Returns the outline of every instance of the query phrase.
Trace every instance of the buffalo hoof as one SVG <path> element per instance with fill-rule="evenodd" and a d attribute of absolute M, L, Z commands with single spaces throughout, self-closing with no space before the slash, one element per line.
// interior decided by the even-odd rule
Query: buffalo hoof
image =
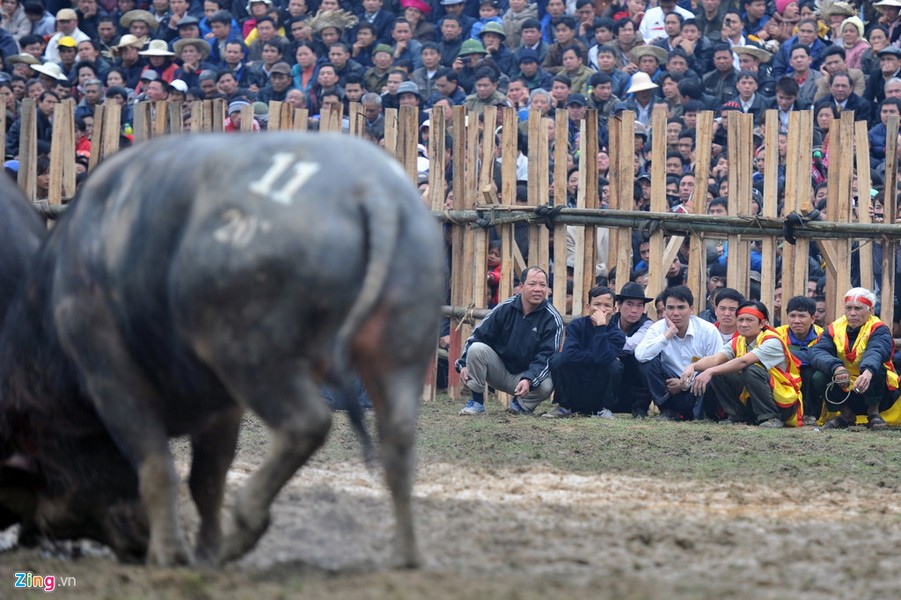
<path fill-rule="evenodd" d="M 147 556 L 147 566 L 164 567 L 189 566 L 193 565 L 193 558 L 182 540 L 175 540 L 159 543 L 155 540 L 151 540 Z"/>
<path fill-rule="evenodd" d="M 261 517 L 249 518 L 238 510 L 239 504 L 232 516 L 232 526 L 227 530 L 228 534 L 223 545 L 222 561 L 226 562 L 238 559 L 252 549 L 268 528 L 270 520 L 268 512 L 264 512 Z"/>

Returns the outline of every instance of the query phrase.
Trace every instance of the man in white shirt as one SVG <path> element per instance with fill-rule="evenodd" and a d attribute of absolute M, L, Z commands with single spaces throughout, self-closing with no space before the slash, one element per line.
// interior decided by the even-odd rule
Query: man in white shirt
<path fill-rule="evenodd" d="M 641 363 L 640 368 L 647 378 L 652 398 L 661 411 L 661 417 L 668 420 L 691 420 L 700 415 L 701 403 L 680 378 L 687 366 L 718 351 L 722 345 L 722 338 L 718 330 L 710 323 L 693 315 L 693 294 L 687 286 L 675 286 L 666 289 L 661 295 L 665 309 L 665 318 L 653 324 L 635 350 L 635 358 Z"/>
<path fill-rule="evenodd" d="M 654 40 L 667 37 L 665 29 L 665 16 L 672 12 L 678 12 L 684 19 L 695 18 L 694 14 L 676 5 L 676 0 L 660 0 L 657 7 L 649 8 L 642 19 L 639 31 L 646 44 L 651 44 Z"/>
<path fill-rule="evenodd" d="M 57 33 L 52 36 L 48 42 L 44 57 L 45 62 L 59 62 L 60 58 L 58 47 L 60 39 L 67 36 L 72 38 L 78 43 L 89 40 L 89 36 L 78 28 L 78 19 L 77 14 L 72 8 L 65 8 L 58 11 L 56 17 L 56 23 Z"/>

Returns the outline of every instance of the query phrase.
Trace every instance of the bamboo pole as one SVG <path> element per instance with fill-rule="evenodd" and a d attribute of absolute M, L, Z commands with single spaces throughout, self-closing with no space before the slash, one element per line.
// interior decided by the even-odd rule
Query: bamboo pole
<path fill-rule="evenodd" d="M 867 123 L 863 121 L 859 121 L 854 124 L 854 131 L 856 156 L 858 192 L 857 220 L 861 223 L 872 223 L 870 212 L 871 206 L 870 190 L 871 186 L 870 167 L 870 150 Z M 857 249 L 859 261 L 860 285 L 870 290 L 876 290 L 873 272 L 873 259 L 872 244 L 859 240 Z"/>
<path fill-rule="evenodd" d="M 651 211 L 663 213 L 668 212 L 668 205 L 665 193 L 665 175 L 666 135 L 655 135 L 652 141 L 651 203 Z M 670 265 L 661 264 L 656 257 L 663 257 L 664 249 L 664 232 L 658 229 L 651 234 L 650 241 L 649 282 L 646 291 L 648 297 L 654 298 L 661 293 L 665 285 L 665 275 Z M 652 114 L 652 130 L 658 132 L 665 131 L 667 118 L 665 109 L 657 107 Z"/>
<path fill-rule="evenodd" d="M 568 119 L 567 114 L 563 111 L 557 111 L 555 117 L 554 172 L 554 206 L 566 206 L 567 200 L 567 153 Z M 567 314 L 566 298 L 567 284 L 566 247 L 567 225 L 555 223 L 553 234 L 553 305 L 562 316 Z M 508 111 L 515 114 L 515 110 Z"/>
<path fill-rule="evenodd" d="M 465 192 L 464 164 L 465 160 L 465 134 L 466 112 L 462 106 L 454 106 L 453 111 L 453 126 L 455 134 L 453 138 L 453 157 L 456 165 L 453 171 L 453 190 L 455 207 L 462 209 Z M 451 302 L 457 306 L 469 306 L 469 302 L 465 300 L 464 294 L 465 266 L 463 262 L 463 235 L 464 227 L 453 227 L 452 231 Z M 450 343 L 448 351 L 450 366 L 460 357 L 463 339 L 463 321 L 455 318 L 450 324 Z M 456 401 L 460 399 L 462 384 L 458 375 L 454 368 L 448 368 L 448 397 Z M 388 122 L 386 117 L 386 143 Z"/>
<path fill-rule="evenodd" d="M 779 125 L 778 110 L 767 110 L 765 116 L 765 162 L 763 199 L 761 208 L 761 212 L 764 216 L 775 218 L 777 210 L 779 151 L 778 145 Z M 774 299 L 774 293 L 777 286 L 776 261 L 776 240 L 772 237 L 763 238 L 761 260 L 761 296 L 760 301 L 771 310 L 771 322 L 775 322 L 777 317 Z M 783 305 L 787 304 L 787 297 L 783 296 Z"/>
<path fill-rule="evenodd" d="M 712 149 L 713 129 L 713 112 L 705 111 L 698 115 L 696 126 L 695 196 L 693 206 L 695 214 L 706 214 L 706 185 L 709 175 Z M 698 314 L 706 308 L 706 302 L 701 299 L 706 298 L 707 266 L 706 237 L 702 235 L 691 235 L 690 240 L 688 274 L 687 284 L 690 288 L 700 290 L 703 295 L 700 295 L 694 305 L 694 313 Z"/>
<path fill-rule="evenodd" d="M 21 123 L 20 127 L 19 156 L 18 185 L 28 199 L 34 202 L 36 194 L 36 165 L 37 153 L 36 102 L 30 98 L 24 98 L 20 108 L 20 115 Z"/>
<path fill-rule="evenodd" d="M 134 120 L 133 127 L 133 134 L 135 143 L 139 143 L 147 141 L 151 138 L 151 126 L 152 122 L 151 113 L 151 102 L 137 102 L 133 106 L 133 116 Z M 99 120 L 95 116 L 95 129 Z"/>
<path fill-rule="evenodd" d="M 894 291 L 895 253 L 897 246 L 896 240 L 885 237 L 882 242 L 883 251 L 882 256 L 881 319 L 891 327 L 894 320 Z M 894 225 L 898 216 L 896 198 L 896 193 L 898 178 L 897 170 L 898 166 L 897 158 L 897 136 L 889 135 L 886 140 L 885 180 L 884 185 L 885 192 L 884 213 L 884 220 L 886 224 Z M 887 124 L 887 131 L 898 131 L 899 125 L 899 117 L 894 115 L 889 117 Z"/>

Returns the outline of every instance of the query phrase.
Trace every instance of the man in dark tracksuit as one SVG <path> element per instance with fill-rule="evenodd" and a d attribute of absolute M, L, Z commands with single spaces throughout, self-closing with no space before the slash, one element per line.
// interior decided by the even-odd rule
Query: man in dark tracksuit
<path fill-rule="evenodd" d="M 484 392 L 486 385 L 515 396 L 508 406 L 508 411 L 515 414 L 531 413 L 537 405 L 550 396 L 553 389 L 549 363 L 552 356 L 559 349 L 563 333 L 563 320 L 548 300 L 548 275 L 538 267 L 529 267 L 522 275 L 522 292 L 500 303 L 474 330 L 464 346 L 462 354 L 455 364 L 462 381 L 472 391 L 472 397 L 461 411 L 460 415 L 476 415 L 484 413 Z"/>
<path fill-rule="evenodd" d="M 614 311 L 614 293 L 606 287 L 598 286 L 589 291 L 588 315 L 573 320 L 566 329 L 566 337 L 562 351 L 554 355 L 551 361 L 551 375 L 556 384 L 555 400 L 556 406 L 542 417 L 550 418 L 567 417 L 575 413 L 585 415 L 600 415 L 607 408 L 605 415 L 613 415 L 608 411 L 615 404 L 614 389 L 614 364 L 625 343 L 625 336 L 618 326 L 607 323 Z"/>

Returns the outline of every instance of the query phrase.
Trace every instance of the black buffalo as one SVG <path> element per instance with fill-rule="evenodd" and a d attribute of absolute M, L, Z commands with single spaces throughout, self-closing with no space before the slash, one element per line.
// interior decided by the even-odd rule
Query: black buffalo
<path fill-rule="evenodd" d="M 254 546 L 269 524 L 269 506 L 281 488 L 325 440 L 332 418 L 317 389 L 320 380 L 342 381 L 350 365 L 360 373 L 373 400 L 388 484 L 394 501 L 397 530 L 396 552 L 401 563 L 412 566 L 419 561 L 411 516 L 412 449 L 419 394 L 435 341 L 443 286 L 439 229 L 398 166 L 375 147 L 345 136 L 274 134 L 251 136 L 184 136 L 148 142 L 108 160 L 93 176 L 41 249 L 11 309 L 0 342 L 0 502 L 22 522 L 22 539 L 89 537 L 110 545 L 120 557 L 164 565 L 190 562 L 176 514 L 178 480 L 167 444 L 171 436 L 190 435 L 193 452 L 189 488 L 201 518 L 195 553 L 197 560 L 212 563 L 237 558 Z M 233 456 L 243 409 L 251 409 L 272 429 L 271 455 L 238 493 L 229 524 L 219 526 L 226 471 Z"/>

